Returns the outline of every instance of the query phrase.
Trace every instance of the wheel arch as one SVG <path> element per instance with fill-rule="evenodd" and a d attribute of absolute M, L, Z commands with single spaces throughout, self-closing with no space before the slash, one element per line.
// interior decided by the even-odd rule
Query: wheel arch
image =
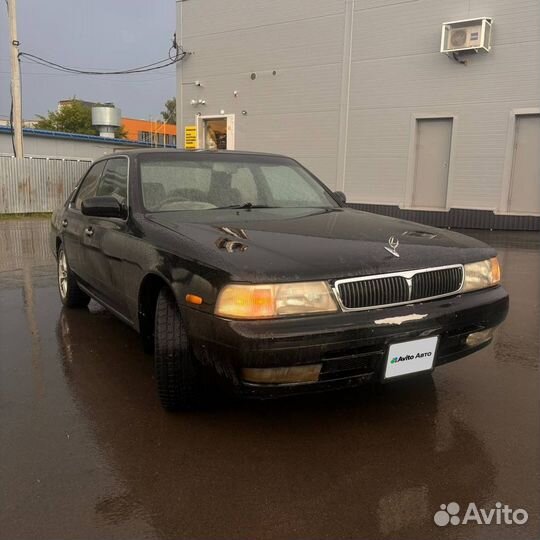
<path fill-rule="evenodd" d="M 139 287 L 138 302 L 138 329 L 145 345 L 145 349 L 150 347 L 153 343 L 154 331 L 154 323 L 157 299 L 160 291 L 163 287 L 167 287 L 174 297 L 174 292 L 170 284 L 162 275 L 155 273 L 150 273 L 145 275 Z"/>

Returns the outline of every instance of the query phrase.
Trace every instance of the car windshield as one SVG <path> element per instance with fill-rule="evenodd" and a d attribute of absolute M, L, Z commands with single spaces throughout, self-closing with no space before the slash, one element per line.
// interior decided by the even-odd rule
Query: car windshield
<path fill-rule="evenodd" d="M 144 207 L 151 212 L 187 210 L 211 210 L 229 208 L 241 208 L 246 209 L 261 208 L 334 208 L 339 206 L 324 187 L 312 176 L 292 159 L 252 155 L 218 154 L 211 156 L 207 154 L 189 153 L 142 154 L 139 159 L 140 178 Z"/>

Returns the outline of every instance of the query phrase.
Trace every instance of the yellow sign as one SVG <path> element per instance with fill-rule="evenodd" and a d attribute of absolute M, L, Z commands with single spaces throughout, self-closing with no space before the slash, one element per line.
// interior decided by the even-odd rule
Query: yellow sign
<path fill-rule="evenodd" d="M 193 150 L 198 148 L 197 131 L 197 125 L 185 125 L 185 131 L 184 148 L 188 150 Z"/>

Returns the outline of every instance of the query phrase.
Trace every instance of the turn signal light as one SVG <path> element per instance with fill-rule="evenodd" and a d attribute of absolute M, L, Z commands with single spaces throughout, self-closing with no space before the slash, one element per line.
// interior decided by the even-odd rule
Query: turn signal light
<path fill-rule="evenodd" d="M 464 280 L 461 292 L 467 292 L 489 287 L 496 285 L 501 281 L 501 269 L 497 257 L 473 263 L 464 264 Z"/>
<path fill-rule="evenodd" d="M 501 281 L 501 270 L 499 262 L 497 257 L 495 257 L 490 260 L 491 261 L 492 281 L 495 285 Z"/>
<path fill-rule="evenodd" d="M 197 295 L 191 294 L 187 294 L 185 298 L 186 300 L 186 302 L 197 305 L 201 305 L 203 302 L 203 298 Z"/>

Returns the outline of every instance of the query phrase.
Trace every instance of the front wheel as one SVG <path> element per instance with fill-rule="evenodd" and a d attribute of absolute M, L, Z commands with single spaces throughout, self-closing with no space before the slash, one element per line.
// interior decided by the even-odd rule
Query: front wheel
<path fill-rule="evenodd" d="M 76 278 L 70 269 L 64 249 L 62 245 L 59 246 L 57 260 L 57 278 L 59 292 L 61 300 L 64 306 L 71 308 L 86 307 L 90 301 L 90 297 L 79 288 Z"/>
<path fill-rule="evenodd" d="M 200 374 L 198 364 L 189 345 L 187 334 L 175 299 L 170 291 L 165 287 L 160 291 L 157 301 L 155 319 L 154 353 L 155 361 L 155 370 L 160 401 L 165 409 L 171 411 L 192 409 L 199 405 L 201 388 Z"/>

